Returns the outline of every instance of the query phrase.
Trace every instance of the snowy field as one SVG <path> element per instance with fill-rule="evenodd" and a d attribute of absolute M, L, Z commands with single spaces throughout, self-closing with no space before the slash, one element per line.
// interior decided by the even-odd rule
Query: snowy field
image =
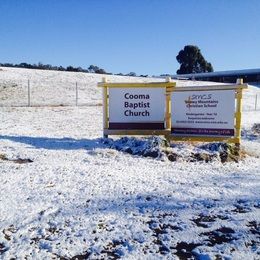
<path fill-rule="evenodd" d="M 210 162 L 189 160 L 189 155 L 204 148 L 188 144 L 172 144 L 172 148 L 181 158 L 173 162 L 163 155 L 156 158 L 130 154 L 126 148 L 138 146 L 148 146 L 152 143 L 160 152 L 160 145 L 153 138 L 102 139 L 102 119 L 101 90 L 95 85 L 102 79 L 102 75 L 91 74 L 3 68 L 0 72 L 0 242 L 0 259 L 190 259 L 260 259 L 260 134 L 252 130 L 253 125 L 260 122 L 260 111 L 254 111 L 254 96 L 259 90 L 252 87 L 244 93 L 243 134 L 242 145 L 245 155 L 239 162 L 230 162 L 222 163 L 217 156 Z M 27 79 L 37 83 L 32 88 L 36 107 L 9 107 L 13 104 L 19 105 L 22 91 L 22 81 L 26 86 Z M 76 82 L 83 87 L 79 99 L 85 106 L 74 107 L 54 106 L 38 106 L 50 102 L 70 102 L 74 97 L 74 90 L 70 92 Z M 146 81 L 156 81 L 155 79 L 108 76 L 108 80 L 117 82 Z M 185 85 L 208 84 L 188 81 L 182 82 L 177 81 L 177 86 Z M 56 82 L 55 86 L 49 87 L 48 82 Z"/>

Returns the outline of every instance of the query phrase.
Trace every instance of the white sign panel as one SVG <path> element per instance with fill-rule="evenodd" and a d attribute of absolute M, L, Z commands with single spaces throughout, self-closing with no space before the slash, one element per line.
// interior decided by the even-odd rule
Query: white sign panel
<path fill-rule="evenodd" d="M 141 87 L 139 88 L 109 88 L 109 129 L 164 129 L 165 105 L 165 88 L 149 88 Z"/>
<path fill-rule="evenodd" d="M 193 91 L 173 92 L 171 95 L 171 113 L 172 127 L 171 131 L 172 135 L 193 136 L 234 136 L 234 124 L 235 102 L 235 90 L 212 90 L 210 91 Z"/>

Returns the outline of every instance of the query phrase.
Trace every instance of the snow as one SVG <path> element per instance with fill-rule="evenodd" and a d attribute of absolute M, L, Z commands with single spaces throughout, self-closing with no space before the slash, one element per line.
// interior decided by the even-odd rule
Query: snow
<path fill-rule="evenodd" d="M 106 140 L 102 138 L 102 121 L 101 90 L 95 85 L 102 80 L 103 75 L 4 68 L 0 73 L 0 152 L 6 159 L 0 159 L 0 258 L 5 259 L 15 258 L 19 259 L 86 258 L 95 259 L 110 258 L 139 259 L 184 259 L 190 257 L 201 259 L 213 259 L 217 257 L 224 259 L 256 259 L 260 257 L 259 227 L 260 211 L 260 136 L 251 130 L 254 123 L 260 123 L 259 110 L 254 111 L 254 96 L 259 90 L 252 87 L 244 92 L 242 146 L 247 155 L 241 161 L 221 163 L 219 159 L 208 162 L 192 162 L 185 160 L 170 161 L 164 156 L 153 158 L 140 155 L 138 146 L 135 154 L 130 154 L 121 149 L 126 145 L 133 148 L 138 142 L 141 147 L 150 147 L 150 138 L 131 138 L 123 140 L 118 137 Z M 21 103 L 21 81 L 26 83 L 28 78 L 30 78 L 34 95 L 32 100 L 35 107 L 11 107 L 10 105 L 26 105 L 26 95 Z M 74 95 L 74 85 L 77 80 L 80 87 L 80 101 L 83 106 L 42 106 L 37 105 L 65 103 L 73 105 Z M 200 148 L 190 144 L 176 144 L 171 148 L 184 157 Z M 118 82 L 149 81 L 161 81 L 161 79 L 120 77 L 110 75 L 107 80 Z M 178 85 L 197 85 L 202 83 L 193 81 L 177 81 Z M 34 162 L 18 164 L 12 161 L 19 158 L 24 159 L 29 158 Z M 16 83 L 17 87 L 10 87 L 11 83 Z M 37 87 L 32 82 L 38 82 Z M 3 88 L 3 81 L 7 87 Z"/>

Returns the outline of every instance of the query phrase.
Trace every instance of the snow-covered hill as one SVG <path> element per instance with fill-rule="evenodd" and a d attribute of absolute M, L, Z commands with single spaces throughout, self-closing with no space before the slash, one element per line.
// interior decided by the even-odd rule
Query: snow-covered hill
<path fill-rule="evenodd" d="M 160 78 L 147 78 L 129 77 L 109 75 L 104 75 L 87 73 L 63 72 L 41 70 L 21 69 L 15 68 L 0 68 L 0 106 L 28 106 L 28 80 L 30 85 L 30 97 L 32 106 L 63 105 L 75 105 L 76 101 L 76 83 L 78 88 L 78 105 L 100 105 L 102 102 L 101 88 L 97 88 L 97 82 L 101 82 L 104 76 L 111 82 L 153 82 L 164 81 Z M 252 86 L 245 92 L 244 102 L 243 106 L 244 110 L 253 110 L 255 107 L 255 103 L 256 93 L 258 93 L 260 100 L 260 89 Z M 188 81 L 184 80 L 175 80 L 178 86 L 211 85 L 220 84 L 220 83 Z M 260 101 L 258 101 L 258 109 L 260 109 Z"/>
<path fill-rule="evenodd" d="M 185 144 L 173 144 L 170 148 L 180 157 L 173 162 L 164 156 L 146 157 L 138 153 L 130 154 L 126 146 L 138 148 L 138 146 L 148 147 L 152 146 L 160 152 L 162 139 L 140 138 L 102 139 L 102 120 L 101 91 L 96 85 L 104 75 L 3 68 L 0 73 L 0 133 L 0 259 L 118 259 L 186 259 L 190 257 L 194 259 L 258 259 L 260 255 L 259 229 L 260 207 L 260 134 L 251 127 L 260 121 L 259 111 L 254 111 L 254 96 L 259 89 L 251 87 L 244 95 L 243 132 L 242 145 L 245 155 L 239 162 L 230 162 L 222 163 L 215 152 L 211 152 L 201 145 Z M 37 107 L 10 107 L 9 105 L 26 104 L 26 88 L 28 79 L 30 79 L 32 94 L 32 104 L 72 104 L 75 96 L 75 82 L 78 82 L 80 103 L 86 105 L 77 107 L 51 106 Z M 161 81 L 161 79 L 137 78 L 107 76 L 108 80 L 116 82 L 149 81 Z M 188 159 L 194 154 L 201 152 L 214 155 L 209 162 Z M 177 85 L 208 84 L 204 82 L 181 82 Z"/>

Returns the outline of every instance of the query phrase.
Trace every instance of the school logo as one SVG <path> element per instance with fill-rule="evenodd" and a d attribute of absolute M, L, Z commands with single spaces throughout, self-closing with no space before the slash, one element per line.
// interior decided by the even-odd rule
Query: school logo
<path fill-rule="evenodd" d="M 189 95 L 188 100 L 184 100 L 185 103 L 187 108 L 190 110 L 191 109 L 191 105 L 193 102 L 191 98 L 191 95 L 190 97 Z"/>

